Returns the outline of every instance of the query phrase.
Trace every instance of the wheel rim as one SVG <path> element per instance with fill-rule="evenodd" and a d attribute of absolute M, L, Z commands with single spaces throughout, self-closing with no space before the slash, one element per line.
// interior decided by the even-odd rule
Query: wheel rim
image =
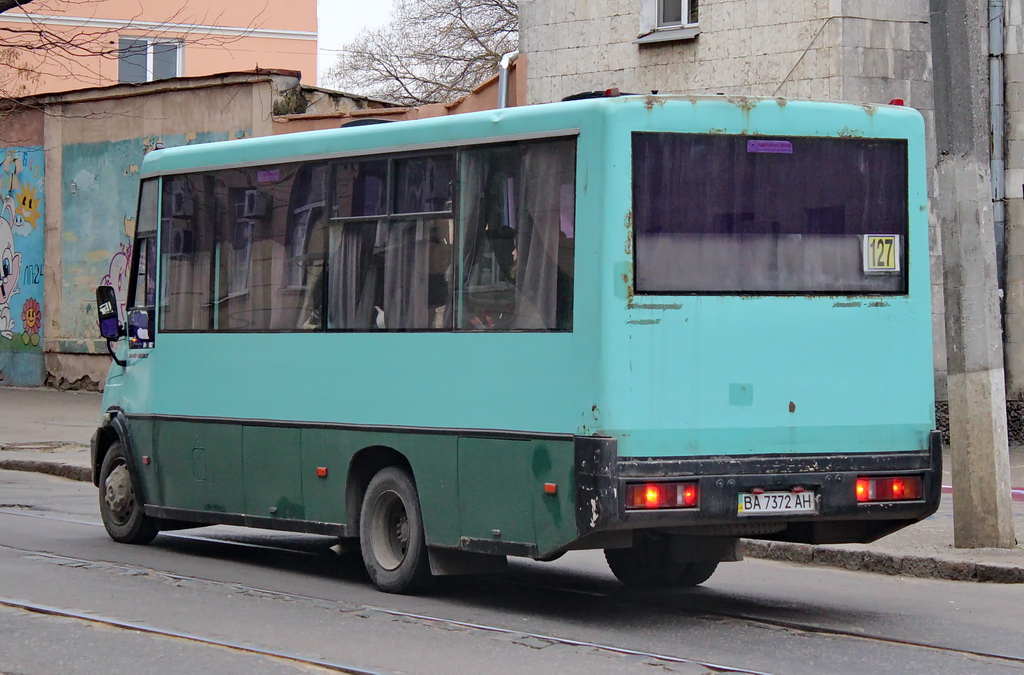
<path fill-rule="evenodd" d="M 104 500 L 111 518 L 117 525 L 124 525 L 130 518 L 135 506 L 135 499 L 130 476 L 125 463 L 119 463 L 108 475 L 104 483 Z"/>
<path fill-rule="evenodd" d="M 371 513 L 370 546 L 377 563 L 386 570 L 391 571 L 399 567 L 405 559 L 410 539 L 410 529 L 407 511 L 404 502 L 395 491 L 388 490 L 379 495 L 375 501 Z"/>

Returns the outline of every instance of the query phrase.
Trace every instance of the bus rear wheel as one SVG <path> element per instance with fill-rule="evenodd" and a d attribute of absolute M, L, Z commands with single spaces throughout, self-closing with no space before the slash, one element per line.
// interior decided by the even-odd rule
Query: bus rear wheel
<path fill-rule="evenodd" d="M 127 455 L 121 443 L 114 443 L 109 448 L 101 464 L 99 486 L 99 499 L 101 519 L 108 534 L 113 540 L 120 543 L 143 544 L 149 543 L 158 534 L 158 527 L 154 519 L 145 515 L 142 502 L 139 496 L 140 490 L 129 468 Z"/>
<path fill-rule="evenodd" d="M 431 578 L 417 490 L 410 476 L 399 467 L 387 467 L 378 472 L 369 483 L 361 508 L 359 528 L 363 561 L 370 579 L 379 590 L 392 593 L 412 593 L 424 589 Z"/>
<path fill-rule="evenodd" d="M 689 587 L 698 585 L 708 580 L 717 569 L 718 561 L 679 561 L 674 559 L 671 552 L 671 543 L 668 537 L 648 534 L 638 535 L 632 548 L 605 549 L 605 557 L 610 569 L 619 581 L 628 586 L 638 587 L 671 586 Z"/>

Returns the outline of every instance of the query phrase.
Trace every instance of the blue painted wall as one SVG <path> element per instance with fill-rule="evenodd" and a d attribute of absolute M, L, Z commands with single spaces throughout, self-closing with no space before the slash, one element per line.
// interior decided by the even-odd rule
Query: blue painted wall
<path fill-rule="evenodd" d="M 85 353 L 96 349 L 95 287 L 102 284 L 114 286 L 123 318 L 129 279 L 128 274 L 138 197 L 139 169 L 146 154 L 160 145 L 170 147 L 224 140 L 249 135 L 246 131 L 233 131 L 147 137 L 118 141 L 65 145 L 62 154 L 63 169 L 62 192 L 63 215 L 61 245 L 63 272 L 61 279 L 60 342 L 58 349 L 63 352 Z"/>

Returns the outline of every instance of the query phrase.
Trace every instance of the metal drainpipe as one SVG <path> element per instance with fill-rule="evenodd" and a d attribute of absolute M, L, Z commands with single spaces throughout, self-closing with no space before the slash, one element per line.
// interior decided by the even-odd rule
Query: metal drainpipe
<path fill-rule="evenodd" d="M 988 0 L 989 12 L 991 148 L 991 175 L 993 195 L 993 208 L 998 286 L 1000 290 L 1000 302 L 1004 307 L 1006 283 L 1005 247 L 1006 224 L 1005 207 L 1006 198 L 1005 181 L 1005 92 L 1004 69 L 1004 22 L 1005 0 Z"/>
<path fill-rule="evenodd" d="M 498 108 L 505 108 L 508 104 L 509 86 L 508 76 L 511 63 L 519 57 L 520 51 L 518 49 L 503 55 L 499 63 L 498 98 Z M 990 0 L 994 2 L 997 0 Z"/>

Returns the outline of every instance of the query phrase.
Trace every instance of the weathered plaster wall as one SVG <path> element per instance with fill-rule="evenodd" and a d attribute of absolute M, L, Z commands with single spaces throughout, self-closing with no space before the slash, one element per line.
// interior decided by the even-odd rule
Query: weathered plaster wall
<path fill-rule="evenodd" d="M 141 96 L 111 97 L 53 106 L 46 125 L 47 194 L 55 196 L 46 217 L 46 283 L 47 313 L 45 340 L 45 368 L 48 383 L 57 386 L 100 387 L 110 364 L 104 342 L 98 338 L 95 315 L 95 287 L 102 284 L 114 285 L 122 306 L 126 299 L 130 254 L 138 191 L 138 172 L 145 154 L 160 144 L 166 147 L 270 133 L 273 96 L 269 80 L 253 84 L 164 91 Z"/>

